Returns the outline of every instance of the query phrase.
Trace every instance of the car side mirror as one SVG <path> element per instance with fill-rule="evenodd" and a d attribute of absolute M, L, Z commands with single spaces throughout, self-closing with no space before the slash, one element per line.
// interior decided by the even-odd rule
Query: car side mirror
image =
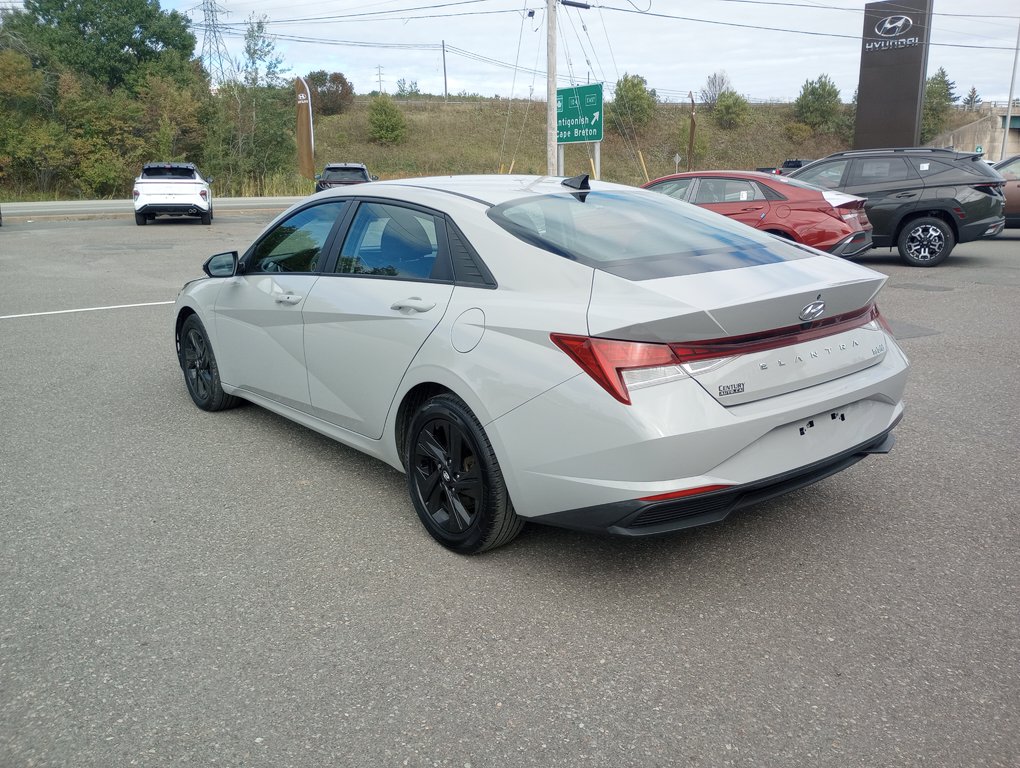
<path fill-rule="evenodd" d="M 314 178 L 317 182 L 318 181 L 321 179 L 321 174 L 315 174 Z"/>
<path fill-rule="evenodd" d="M 210 277 L 224 278 L 233 276 L 237 273 L 238 263 L 238 255 L 237 251 L 232 251 L 212 255 L 203 265 L 203 271 Z"/>
<path fill-rule="evenodd" d="M 210 185 L 214 182 L 214 178 L 210 177 L 207 179 L 206 180 L 207 184 L 211 184 Z"/>
<path fill-rule="evenodd" d="M 371 182 L 372 181 L 376 181 L 380 178 L 376 175 L 370 175 Z"/>

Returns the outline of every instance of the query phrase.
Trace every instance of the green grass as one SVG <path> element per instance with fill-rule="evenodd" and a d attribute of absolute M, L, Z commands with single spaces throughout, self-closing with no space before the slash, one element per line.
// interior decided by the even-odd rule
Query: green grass
<path fill-rule="evenodd" d="M 468 103 L 397 103 L 408 123 L 408 139 L 399 145 L 381 145 L 370 139 L 366 104 L 359 103 L 342 115 L 320 118 L 316 124 L 316 168 L 320 168 L 328 162 L 363 162 L 382 179 L 439 175 L 507 172 L 512 167 L 515 174 L 545 174 L 545 102 L 487 100 Z M 788 140 L 783 129 L 793 120 L 791 105 L 753 105 L 746 123 L 729 131 L 717 127 L 708 110 L 697 113 L 695 168 L 753 169 L 762 166 L 775 166 L 787 158 L 817 158 L 848 147 L 832 134 L 813 135 L 799 144 Z M 659 104 L 655 118 L 633 138 L 626 139 L 607 127 L 602 145 L 602 179 L 635 185 L 645 182 L 641 156 L 651 179 L 674 171 L 674 154 L 686 155 L 690 106 Z M 590 172 L 589 145 L 567 145 L 565 155 L 566 175 Z M 686 158 L 680 168 L 686 170 Z"/>

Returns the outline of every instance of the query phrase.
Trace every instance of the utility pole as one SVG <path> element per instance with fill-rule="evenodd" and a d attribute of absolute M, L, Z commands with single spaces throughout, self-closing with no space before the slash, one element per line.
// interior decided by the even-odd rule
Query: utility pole
<path fill-rule="evenodd" d="M 591 5 L 581 0 L 547 0 L 547 175 L 552 176 L 561 175 L 563 167 L 563 152 L 557 137 L 557 110 L 556 33 L 556 7 L 558 3 L 567 6 L 585 9 L 590 9 Z M 601 150 L 597 146 L 596 153 Z"/>
<path fill-rule="evenodd" d="M 1015 50 L 1007 108 L 1002 142 L 1000 150 L 1000 162 L 1004 159 L 1009 136 L 1010 125 L 1012 117 L 1012 112 L 1017 65 L 1018 56 L 1020 56 L 1020 21 L 1018 21 L 1017 43 Z"/>
<path fill-rule="evenodd" d="M 557 0 L 547 0 L 547 176 L 557 176 L 557 154 L 556 63 L 556 10 Z"/>
<path fill-rule="evenodd" d="M 448 101 L 447 69 L 446 66 L 446 56 L 445 39 L 442 42 L 442 57 L 443 61 L 444 83 L 444 101 Z"/>
<path fill-rule="evenodd" d="M 381 96 L 383 94 L 382 79 L 382 66 L 377 66 L 378 91 Z"/>

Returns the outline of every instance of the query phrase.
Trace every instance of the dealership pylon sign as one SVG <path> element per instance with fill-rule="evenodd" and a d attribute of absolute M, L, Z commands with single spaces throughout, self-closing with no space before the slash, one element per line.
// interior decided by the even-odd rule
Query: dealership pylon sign
<path fill-rule="evenodd" d="M 854 149 L 918 146 L 920 140 L 921 109 L 925 82 L 932 10 L 932 0 L 893 0 L 866 4 L 865 10 L 854 142 Z"/>

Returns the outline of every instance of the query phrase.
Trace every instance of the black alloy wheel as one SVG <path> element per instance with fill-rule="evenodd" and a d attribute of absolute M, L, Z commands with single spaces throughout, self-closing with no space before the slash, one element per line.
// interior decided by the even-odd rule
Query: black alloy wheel
<path fill-rule="evenodd" d="M 931 217 L 921 217 L 908 222 L 901 231 L 898 241 L 898 250 L 903 261 L 909 265 L 921 267 L 934 267 L 945 261 L 955 245 L 953 233 L 949 226 L 939 218 Z"/>
<path fill-rule="evenodd" d="M 217 363 L 203 325 L 196 315 L 190 315 L 182 326 L 179 345 L 179 359 L 189 394 L 196 405 L 203 410 L 216 411 L 232 407 L 237 404 L 238 399 L 225 393 L 221 386 Z"/>
<path fill-rule="evenodd" d="M 523 520 L 514 512 L 496 457 L 481 425 L 466 404 L 453 394 L 435 396 L 422 406 L 412 420 L 405 455 L 409 490 L 413 506 L 426 529 L 439 543 L 458 553 L 473 554 L 500 546 L 514 539 L 523 527 Z"/>

